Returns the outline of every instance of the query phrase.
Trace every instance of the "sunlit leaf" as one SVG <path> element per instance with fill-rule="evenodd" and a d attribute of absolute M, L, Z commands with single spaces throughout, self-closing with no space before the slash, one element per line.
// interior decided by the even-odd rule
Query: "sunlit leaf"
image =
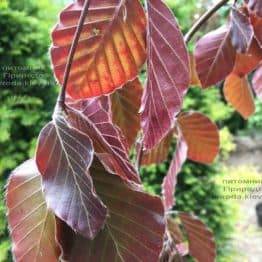
<path fill-rule="evenodd" d="M 239 10 L 233 7 L 232 6 L 231 17 L 231 24 L 230 28 L 231 32 L 231 38 L 232 44 L 238 53 L 245 53 L 249 48 L 251 44 L 254 34 L 253 28 L 251 24 L 250 18 L 243 13 Z"/>
<path fill-rule="evenodd" d="M 88 171 L 93 159 L 93 148 L 91 140 L 85 135 L 68 125 L 63 115 L 56 111 L 53 118 L 53 122 L 50 122 L 41 132 L 39 139 L 36 157 L 38 167 L 43 179 L 43 186 L 48 207 L 52 209 L 57 216 L 64 221 L 77 232 L 88 238 L 93 239 L 103 226 L 107 215 L 106 208 L 94 191 L 93 183 Z"/>
<path fill-rule="evenodd" d="M 230 31 L 228 27 L 224 26 L 214 31 L 210 32 L 204 36 L 197 42 L 195 50 L 196 67 L 200 81 L 201 81 L 203 88 L 206 88 L 219 82 L 225 79 L 231 72 L 233 68 L 235 60 L 236 52 L 231 43 L 230 35 Z"/>
<path fill-rule="evenodd" d="M 244 0 L 247 2 L 249 10 L 258 16 L 262 17 L 262 1 L 260 0 Z"/>
<path fill-rule="evenodd" d="M 246 119 L 252 115 L 255 111 L 255 107 L 253 94 L 248 81 L 246 77 L 242 77 L 242 78 L 234 74 L 230 74 L 227 78 L 224 84 L 224 92 L 225 98 L 229 104 L 230 104 Z"/>
<path fill-rule="evenodd" d="M 160 0 L 148 0 L 148 17 L 149 21 L 148 36 L 148 78 L 146 87 L 143 94 L 141 112 L 142 127 L 144 134 L 144 145 L 146 149 L 151 149 L 163 139 L 170 131 L 175 121 L 175 117 L 181 109 L 183 98 L 189 86 L 189 63 L 188 55 L 183 38 L 182 34 L 172 13 L 164 3 Z"/>
<path fill-rule="evenodd" d="M 180 127 L 181 131 L 188 146 L 188 157 L 190 160 L 205 164 L 209 164 L 213 162 L 217 155 L 219 151 L 219 133 L 216 124 L 212 122 L 209 118 L 202 114 L 197 112 L 191 112 L 189 113 L 185 113 L 180 115 L 178 119 L 178 123 Z"/>
<path fill-rule="evenodd" d="M 130 148 L 134 143 L 138 132 L 140 128 L 140 119 L 139 110 L 141 103 L 141 99 L 143 90 L 140 82 L 137 78 L 134 81 L 130 82 L 123 88 L 114 93 L 111 97 L 112 109 L 112 115 L 113 123 L 117 125 L 122 131 L 127 141 Z"/>
<path fill-rule="evenodd" d="M 179 141 L 178 139 L 176 151 L 173 157 L 173 159 L 170 165 L 167 175 L 164 179 L 162 186 L 162 192 L 165 209 L 168 210 L 172 208 L 175 202 L 174 199 L 175 187 L 177 183 L 177 176 L 181 169 L 187 157 L 188 147 L 185 140 L 184 140 L 183 136 L 180 136 Z"/>
<path fill-rule="evenodd" d="M 200 86 L 201 86 L 201 83 L 198 76 L 196 69 L 196 63 L 195 58 L 193 54 L 190 54 L 190 85 L 195 86 L 193 85 Z"/>
<path fill-rule="evenodd" d="M 173 131 L 171 131 L 158 145 L 151 150 L 147 151 L 144 152 L 142 160 L 142 165 L 159 164 L 166 160 L 168 155 L 170 146 L 172 141 L 173 135 Z"/>
<path fill-rule="evenodd" d="M 136 185 L 124 181 L 118 177 L 107 173 L 96 161 L 90 171 L 92 175 L 97 192 L 107 206 L 109 211 L 109 215 L 104 229 L 92 242 L 76 234 L 68 227 L 64 224 L 60 222 L 60 229 L 58 232 L 58 239 L 62 246 L 64 251 L 64 259 L 67 261 L 97 262 L 118 261 L 132 261 L 157 262 L 162 248 L 165 229 L 165 217 L 162 202 L 160 198 L 151 196 L 141 191 L 141 188 Z"/>
<path fill-rule="evenodd" d="M 258 98 L 262 100 L 262 66 L 260 66 L 256 71 L 253 77 L 252 82 L 253 88 L 255 92 L 258 97 Z"/>
<path fill-rule="evenodd" d="M 216 256 L 216 247 L 214 238 L 213 234 L 206 226 L 203 222 L 196 217 L 192 215 L 185 213 L 180 212 L 179 216 L 188 236 L 189 244 L 189 254 L 199 261 L 204 262 L 215 262 Z"/>
<path fill-rule="evenodd" d="M 146 21 L 144 12 L 142 7 L 138 0 L 91 0 L 88 12 L 83 28 L 74 58 L 67 89 L 69 95 L 76 99 L 93 97 L 110 93 L 124 84 L 129 80 L 134 79 L 138 73 L 139 69 L 144 63 L 146 58 L 145 45 L 145 35 Z M 53 45 L 51 49 L 51 54 L 52 62 L 55 74 L 60 84 L 62 83 L 66 64 L 69 52 L 73 39 L 85 1 L 81 0 L 77 0 L 64 9 L 61 13 L 59 21 L 52 33 Z"/>
<path fill-rule="evenodd" d="M 79 101 L 70 105 L 71 109 L 68 110 L 69 120 L 72 126 L 79 130 L 91 138 L 94 145 L 95 152 L 100 159 L 104 164 L 107 169 L 123 178 L 128 179 L 140 183 L 140 179 L 135 169 L 132 165 L 129 160 L 127 149 L 123 143 L 121 135 L 118 130 L 113 124 L 110 117 L 110 113 L 106 112 L 98 99 L 92 99 L 90 100 L 85 100 Z"/>
<path fill-rule="evenodd" d="M 241 77 L 242 77 L 249 73 L 255 69 L 256 69 L 260 62 L 262 58 L 262 52 L 256 40 L 254 38 L 249 49 L 247 53 L 245 54 L 240 54 L 238 53 L 236 57 L 235 64 L 233 69 L 233 73 Z"/>
<path fill-rule="evenodd" d="M 7 187 L 6 201 L 8 212 L 7 218 L 9 223 L 10 233 L 12 239 L 13 245 L 12 249 L 15 260 L 22 262 L 32 261 L 43 262 L 47 261 L 54 262 L 58 261 L 60 254 L 60 249 L 55 239 L 55 218 L 51 211 L 47 207 L 42 191 L 41 182 L 41 177 L 37 168 L 34 160 L 30 160 L 25 162 L 12 172 Z"/>

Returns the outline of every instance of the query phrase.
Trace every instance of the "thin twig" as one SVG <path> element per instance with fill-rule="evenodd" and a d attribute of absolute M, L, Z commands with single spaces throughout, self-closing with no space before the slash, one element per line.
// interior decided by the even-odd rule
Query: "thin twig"
<path fill-rule="evenodd" d="M 144 152 L 143 145 L 142 141 L 140 141 L 139 140 L 138 145 L 137 153 L 136 166 L 138 172 L 141 166 Z"/>
<path fill-rule="evenodd" d="M 66 96 L 66 90 L 73 61 L 74 57 L 77 47 L 80 37 L 87 14 L 89 7 L 90 1 L 88 0 L 85 1 L 84 7 L 81 13 L 80 19 L 75 33 L 72 44 L 70 50 L 68 58 L 64 75 L 63 83 L 60 94 L 58 100 L 59 105 L 64 112 L 66 112 L 65 100 Z"/>
<path fill-rule="evenodd" d="M 191 40 L 194 35 L 207 20 L 218 10 L 228 2 L 230 1 L 228 0 L 221 0 L 216 4 L 199 18 L 200 19 L 196 22 L 185 36 L 184 39 L 187 44 L 190 40 Z"/>

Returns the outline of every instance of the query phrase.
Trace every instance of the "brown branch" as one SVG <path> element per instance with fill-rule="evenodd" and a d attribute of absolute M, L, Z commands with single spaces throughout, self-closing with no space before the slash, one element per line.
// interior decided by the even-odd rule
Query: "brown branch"
<path fill-rule="evenodd" d="M 85 1 L 84 7 L 81 13 L 80 19 L 75 33 L 72 44 L 70 50 L 66 66 L 64 75 L 63 82 L 60 94 L 59 93 L 58 103 L 61 108 L 65 113 L 66 111 L 65 101 L 66 95 L 66 89 L 69 78 L 70 73 L 74 57 L 77 47 L 80 37 L 87 14 L 89 7 L 90 1 L 88 0 Z"/>
<path fill-rule="evenodd" d="M 194 35 L 200 28 L 212 15 L 229 1 L 230 0 L 220 0 L 219 2 L 212 7 L 205 13 L 201 16 L 199 20 L 196 22 L 185 36 L 184 39 L 186 43 L 190 43 L 189 42 L 192 38 Z"/>

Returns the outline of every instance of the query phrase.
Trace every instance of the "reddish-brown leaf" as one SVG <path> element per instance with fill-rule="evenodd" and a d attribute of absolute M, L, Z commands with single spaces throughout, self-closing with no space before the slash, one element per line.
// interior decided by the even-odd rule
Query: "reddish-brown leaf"
<path fill-rule="evenodd" d="M 260 0 L 244 0 L 247 2 L 249 10 L 258 16 L 262 17 L 262 1 Z"/>
<path fill-rule="evenodd" d="M 196 69 L 196 63 L 195 58 L 193 54 L 190 54 L 190 85 L 195 86 L 201 86 L 201 83 L 198 76 Z"/>
<path fill-rule="evenodd" d="M 189 254 L 199 261 L 211 262 L 215 262 L 216 256 L 216 246 L 213 234 L 201 220 L 195 216 L 191 215 L 187 213 L 181 212 L 179 215 L 181 221 L 186 231 L 188 237 L 189 243 Z"/>
<path fill-rule="evenodd" d="M 172 141 L 173 135 L 173 131 L 171 131 L 156 147 L 151 150 L 146 152 L 146 151 L 144 152 L 142 160 L 142 165 L 159 164 L 166 160 L 168 155 L 170 146 Z"/>
<path fill-rule="evenodd" d="M 70 127 L 63 116 L 59 112 L 55 112 L 52 122 L 47 125 L 41 132 L 36 155 L 36 159 L 39 170 L 43 178 L 43 186 L 48 207 L 61 219 L 77 232 L 88 238 L 93 239 L 104 225 L 107 213 L 106 208 L 94 191 L 93 183 L 88 171 L 93 159 L 93 148 L 91 140 L 85 135 Z"/>
<path fill-rule="evenodd" d="M 52 212 L 48 209 L 42 192 L 41 181 L 41 177 L 37 168 L 34 160 L 29 160 L 25 162 L 12 172 L 7 187 L 6 203 L 8 212 L 7 216 L 13 245 L 12 249 L 15 261 L 24 262 L 32 261 L 43 262 L 47 261 L 54 262 L 58 261 L 61 252 L 55 237 L 55 217 Z"/>
<path fill-rule="evenodd" d="M 162 249 L 166 223 L 166 220 L 162 202 L 160 198 L 151 196 L 141 191 L 141 188 L 132 183 L 125 182 L 118 177 L 107 173 L 96 161 L 90 171 L 92 175 L 97 192 L 107 206 L 109 211 L 109 215 L 104 229 L 92 242 L 76 234 L 66 225 L 60 222 L 60 229 L 58 232 L 58 239 L 62 246 L 64 251 L 63 258 L 67 261 L 97 262 L 118 261 L 130 261 L 157 262 Z"/>
<path fill-rule="evenodd" d="M 262 64 L 256 71 L 253 77 L 252 82 L 253 88 L 258 98 L 262 100 Z"/>
<path fill-rule="evenodd" d="M 141 103 L 141 99 L 143 90 L 139 79 L 135 79 L 134 81 L 127 83 L 125 87 L 121 89 L 116 92 L 111 96 L 112 112 L 112 117 L 113 123 L 117 125 L 122 131 L 128 143 L 128 146 L 131 147 L 134 143 L 138 132 L 140 128 L 140 119 L 139 110 Z"/>
<path fill-rule="evenodd" d="M 251 22 L 250 18 L 243 13 L 239 10 L 234 7 L 232 7 L 231 16 L 231 24 L 230 29 L 232 45 L 233 45 L 237 52 L 242 53 L 243 53 L 247 52 L 251 44 L 254 35 L 254 31 Z"/>
<path fill-rule="evenodd" d="M 256 69 L 260 62 L 262 58 L 262 52 L 260 47 L 255 39 L 254 38 L 249 49 L 247 53 L 245 54 L 237 54 L 233 71 L 233 73 L 241 77 L 242 77 L 249 73 L 255 69 Z"/>
<path fill-rule="evenodd" d="M 189 86 L 189 63 L 188 55 L 182 35 L 175 18 L 172 13 L 164 3 L 160 0 L 148 0 L 148 40 L 148 78 L 146 87 L 143 94 L 141 112 L 142 112 L 141 123 L 144 134 L 144 145 L 147 150 L 151 149 L 163 139 L 169 132 L 173 126 L 176 115 L 180 112 L 184 96 Z"/>
<path fill-rule="evenodd" d="M 200 81 L 201 81 L 203 88 L 206 88 L 219 82 L 225 79 L 228 74 L 230 74 L 233 68 L 235 60 L 236 52 L 231 43 L 229 27 L 224 26 L 216 30 L 209 33 L 204 36 L 197 42 L 195 51 L 196 67 Z"/>
<path fill-rule="evenodd" d="M 175 202 L 174 199 L 175 187 L 177 183 L 177 176 L 179 172 L 180 172 L 183 165 L 187 158 L 188 147 L 182 135 L 181 135 L 177 143 L 177 148 L 167 174 L 167 175 L 164 179 L 162 186 L 162 192 L 164 204 L 166 210 L 172 209 L 173 206 Z"/>
<path fill-rule="evenodd" d="M 255 107 L 253 94 L 250 86 L 248 81 L 246 77 L 242 77 L 242 78 L 234 74 L 230 74 L 227 78 L 224 84 L 224 92 L 225 98 L 229 104 L 230 104 L 246 119 L 252 115 L 255 111 Z"/>
<path fill-rule="evenodd" d="M 217 155 L 219 151 L 219 133 L 216 124 L 212 122 L 209 118 L 202 114 L 197 112 L 192 112 L 186 113 L 180 115 L 178 119 L 178 123 L 182 133 L 188 146 L 188 157 L 190 160 L 205 164 L 209 164 L 213 162 Z"/>
<path fill-rule="evenodd" d="M 188 236 L 189 244 L 189 251 L 190 255 L 194 257 L 197 261 L 206 262 L 215 262 L 216 256 L 216 246 L 213 234 L 206 226 L 203 222 L 196 217 L 192 215 L 185 213 L 180 212 L 179 216 Z"/>
<path fill-rule="evenodd" d="M 95 152 L 105 166 L 109 171 L 118 175 L 125 179 L 128 179 L 138 183 L 140 183 L 140 179 L 135 169 L 132 165 L 129 160 L 127 149 L 123 143 L 121 135 L 119 131 L 113 124 L 111 120 L 110 114 L 106 112 L 101 104 L 99 99 L 92 99 L 88 100 L 84 100 L 69 104 L 72 108 L 68 110 L 70 124 L 82 132 L 87 135 L 91 138 L 94 145 Z"/>
<path fill-rule="evenodd" d="M 144 12 L 139 0 L 91 0 L 88 12 L 83 28 L 74 58 L 67 89 L 68 94 L 75 99 L 94 97 L 110 93 L 124 84 L 129 80 L 133 79 L 137 76 L 139 69 L 144 63 L 146 58 L 145 45 L 145 35 L 146 21 Z M 68 6 L 61 12 L 59 21 L 52 34 L 53 45 L 51 49 L 51 56 L 55 74 L 60 84 L 62 84 L 66 64 L 69 52 L 84 4 L 85 0 L 78 0 Z"/>
<path fill-rule="evenodd" d="M 262 18 L 252 15 L 251 16 L 251 21 L 254 29 L 255 35 L 255 37 L 261 49 L 262 47 Z"/>

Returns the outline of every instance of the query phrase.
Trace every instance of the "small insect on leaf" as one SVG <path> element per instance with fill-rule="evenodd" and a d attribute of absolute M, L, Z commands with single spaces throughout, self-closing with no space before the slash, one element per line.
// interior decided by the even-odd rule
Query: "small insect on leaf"
<path fill-rule="evenodd" d="M 90 2 L 88 11 L 74 57 L 67 87 L 67 91 L 70 96 L 75 99 L 89 98 L 111 93 L 117 88 L 122 87 L 126 82 L 135 78 L 138 74 L 140 67 L 144 64 L 146 57 L 145 41 L 144 37 L 146 29 L 146 21 L 143 8 L 138 0 L 103 0 L 94 0 Z M 52 33 L 52 38 L 51 57 L 54 73 L 61 85 L 63 82 L 65 69 L 69 53 L 73 40 L 85 2 L 82 0 L 78 0 L 68 6 L 60 13 L 60 19 L 57 24 Z"/>

